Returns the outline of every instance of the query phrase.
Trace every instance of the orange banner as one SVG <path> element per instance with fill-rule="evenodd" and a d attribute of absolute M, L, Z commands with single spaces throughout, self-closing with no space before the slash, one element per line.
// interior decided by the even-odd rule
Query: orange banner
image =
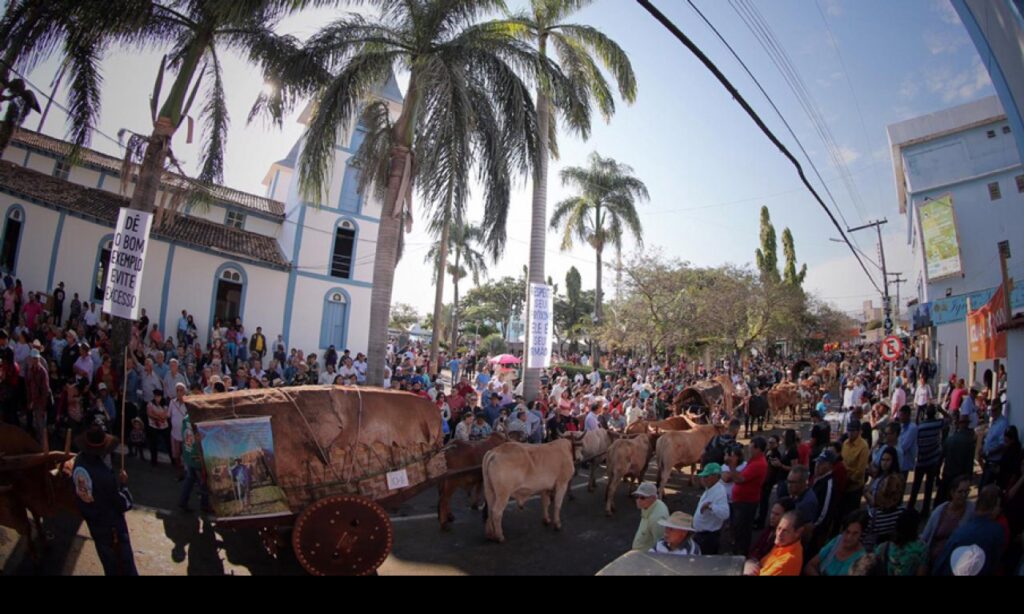
<path fill-rule="evenodd" d="M 970 352 L 970 362 L 977 362 L 1007 358 L 1007 338 L 1005 332 L 997 333 L 997 327 L 1007 322 L 1009 318 L 1006 312 L 1004 296 L 1004 287 L 1000 286 L 987 304 L 975 311 L 969 313 L 967 317 Z"/>

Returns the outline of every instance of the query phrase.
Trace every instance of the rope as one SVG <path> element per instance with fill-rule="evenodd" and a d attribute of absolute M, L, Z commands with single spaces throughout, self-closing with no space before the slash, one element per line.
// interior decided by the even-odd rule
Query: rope
<path fill-rule="evenodd" d="M 310 436 L 325 463 L 331 470 L 339 481 L 341 478 L 327 454 L 318 441 L 314 432 L 309 422 L 293 398 L 285 389 L 281 389 L 282 394 L 289 400 L 300 416 L 308 429 Z"/>

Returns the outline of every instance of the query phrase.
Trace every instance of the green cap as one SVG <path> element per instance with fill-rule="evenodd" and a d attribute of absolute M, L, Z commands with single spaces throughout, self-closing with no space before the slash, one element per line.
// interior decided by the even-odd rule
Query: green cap
<path fill-rule="evenodd" d="M 703 468 L 698 474 L 698 477 L 708 477 L 714 475 L 719 475 L 722 469 L 720 464 L 716 463 L 707 463 Z"/>

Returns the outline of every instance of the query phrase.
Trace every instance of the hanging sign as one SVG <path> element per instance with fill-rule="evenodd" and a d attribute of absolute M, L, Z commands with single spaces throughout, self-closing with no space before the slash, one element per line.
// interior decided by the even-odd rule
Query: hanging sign
<path fill-rule="evenodd" d="M 530 283 L 529 302 L 530 329 L 528 333 L 528 345 L 527 368 L 549 368 L 551 362 L 553 311 L 553 287 L 542 284 Z"/>
<path fill-rule="evenodd" d="M 967 317 L 968 323 L 970 362 L 979 362 L 997 359 L 1003 359 L 1007 357 L 1007 339 L 1006 332 L 997 332 L 997 328 L 1009 320 L 1005 307 L 1004 288 L 1000 286 L 987 304 L 975 311 L 968 313 Z"/>
<path fill-rule="evenodd" d="M 152 221 L 152 214 L 123 207 L 120 211 L 107 270 L 102 311 L 116 317 L 133 320 L 138 318 L 143 271 Z"/>

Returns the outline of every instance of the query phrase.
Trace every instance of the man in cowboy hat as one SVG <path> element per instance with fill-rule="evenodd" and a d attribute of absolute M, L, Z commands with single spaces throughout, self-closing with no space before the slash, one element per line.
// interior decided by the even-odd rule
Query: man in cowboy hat
<path fill-rule="evenodd" d="M 118 439 L 108 434 L 98 424 L 93 424 L 76 439 L 76 446 L 80 451 L 75 460 L 72 477 L 77 506 L 88 527 L 106 575 L 138 575 L 134 560 L 125 514 L 132 506 L 132 496 L 126 487 L 128 474 L 122 470 L 117 477 L 104 460 L 119 443 Z"/>
<path fill-rule="evenodd" d="M 675 512 L 666 519 L 661 520 L 657 523 L 665 529 L 664 536 L 649 552 L 653 553 L 677 555 L 701 555 L 700 546 L 691 538 L 694 532 L 692 515 L 682 512 Z"/>

